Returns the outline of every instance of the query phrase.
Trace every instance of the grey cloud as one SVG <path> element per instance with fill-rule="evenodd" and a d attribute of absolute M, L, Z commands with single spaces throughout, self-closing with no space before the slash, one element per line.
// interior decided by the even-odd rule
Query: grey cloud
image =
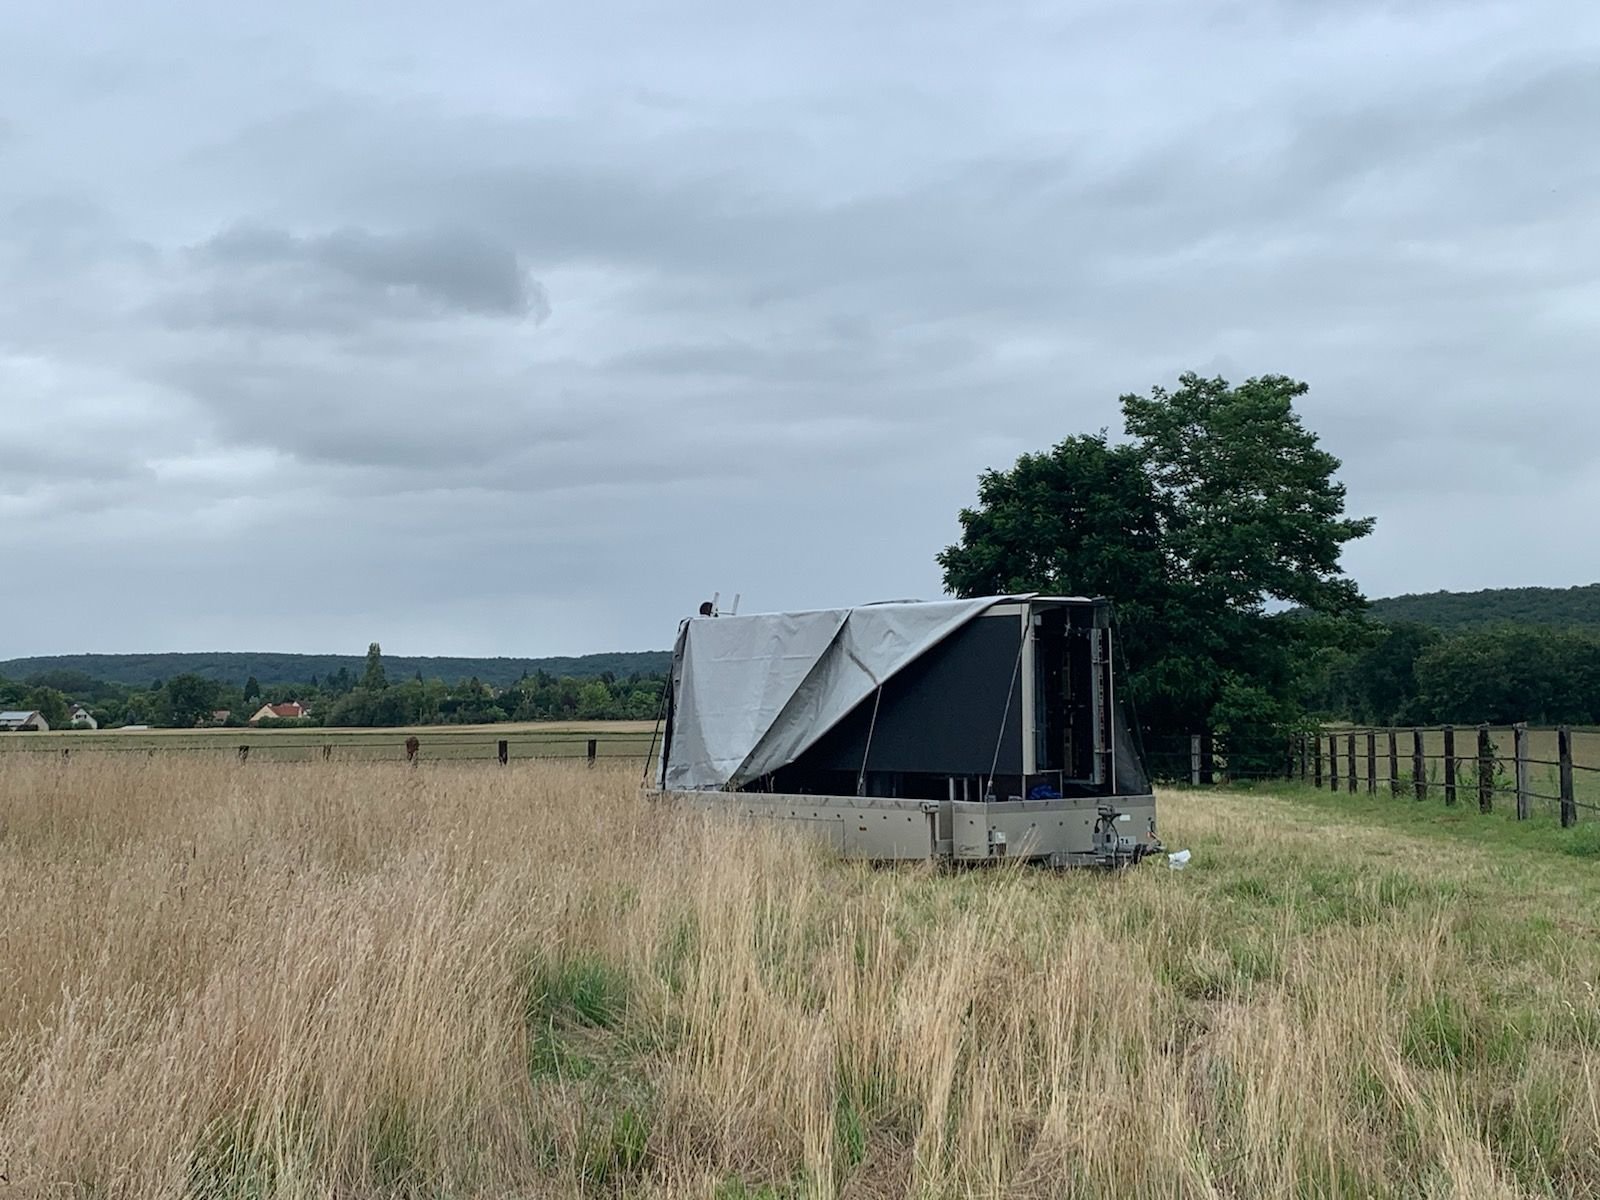
<path fill-rule="evenodd" d="M 386 235 L 346 226 L 321 235 L 298 236 L 282 228 L 243 224 L 218 233 L 192 249 L 188 258 L 202 273 L 197 286 L 167 303 L 166 312 L 175 323 L 253 326 L 306 331 L 326 322 L 346 331 L 373 318 L 403 318 L 458 314 L 531 320 L 541 324 L 552 312 L 547 294 L 508 247 L 466 231 L 443 228 Z"/>
<path fill-rule="evenodd" d="M 1504 541 L 1535 512 L 1592 506 L 1600 416 L 1589 403 L 1592 292 L 1600 251 L 1592 221 L 1600 18 L 1553 0 L 1528 5 L 1201 0 L 1015 9 L 822 3 L 768 18 L 721 0 L 626 13 L 504 11 L 442 23 L 402 0 L 380 27 L 318 8 L 314 54 L 297 4 L 209 27 L 157 2 L 83 52 L 45 10 L 0 49 L 0 72 L 33 95 L 28 130 L 0 153 L 0 409 L 15 403 L 31 433 L 0 451 L 23 520 L 0 525 L 0 556 L 66 592 L 107 577 L 130 580 L 111 635 L 133 650 L 195 637 L 303 648 L 414 638 L 413 648 L 551 651 L 662 643 L 678 613 L 710 586 L 781 606 L 937 590 L 933 560 L 981 468 L 1115 418 L 1115 396 L 1208 364 L 1309 378 L 1308 420 L 1346 461 L 1353 508 L 1380 516 L 1378 536 L 1351 559 L 1372 592 L 1483 582 L 1437 544 L 1446 521 Z M 198 605 L 178 618 L 136 598 L 193 564 L 224 564 L 315 597 L 291 620 L 263 605 Z M 1530 575 L 1600 547 L 1555 548 L 1531 541 Z M 32 630 L 40 649 L 75 649 L 76 626 Z M 118 60 L 116 87 L 87 86 Z"/>
<path fill-rule="evenodd" d="M 1292 236 L 1289 254 L 1317 248 L 1305 231 L 1317 220 L 1345 253 L 1400 237 L 1464 235 L 1525 205 L 1534 172 L 1520 170 L 1486 188 L 1481 174 L 1502 156 L 1515 163 L 1529 152 L 1523 132 L 1540 97 L 1549 105 L 1543 138 L 1566 143 L 1560 177 L 1537 176 L 1539 188 L 1586 178 L 1600 153 L 1576 134 L 1597 116 L 1589 76 L 1576 67 L 1500 79 L 1489 95 L 1467 103 L 1460 87 L 1431 91 L 1421 84 L 1386 108 L 1349 104 L 1285 110 L 1271 148 L 1246 155 L 1188 143 L 1157 144 L 1110 171 L 1063 155 L 1010 159 L 983 158 L 910 188 L 830 204 L 762 193 L 741 181 L 621 172 L 612 166 L 494 166 L 458 160 L 462 147 L 435 154 L 442 142 L 472 142 L 456 128 L 412 122 L 392 159 L 364 182 L 352 178 L 330 198 L 388 207 L 393 218 L 417 220 L 449 206 L 511 241 L 534 262 L 615 267 L 676 280 L 713 279 L 717 305 L 823 298 L 850 289 L 912 319 L 990 313 L 1014 319 L 1109 311 L 1103 297 L 1166 256 L 1189 252 L 1246 260 L 1266 242 Z M 1569 186 L 1559 205 L 1540 205 L 1544 219 L 1577 219 L 1585 188 Z M 534 142 L 563 140 L 543 123 L 526 129 Z M 1346 211 L 1352 205 L 1379 208 L 1376 217 Z M 1432 185 L 1419 193 L 1414 181 L 1432 172 Z M 355 125 L 359 110 L 351 107 L 341 120 Z M 951 281 L 982 282 L 952 290 Z"/>

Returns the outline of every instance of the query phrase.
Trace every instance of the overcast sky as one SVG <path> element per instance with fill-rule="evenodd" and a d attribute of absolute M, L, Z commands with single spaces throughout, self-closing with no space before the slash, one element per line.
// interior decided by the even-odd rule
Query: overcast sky
<path fill-rule="evenodd" d="M 1591 581 L 1600 576 L 1600 6 L 1588 0 L 1168 0 L 1156 3 L 734 2 L 138 4 L 9 4 L 0 15 L 0 576 L 7 605 L 0 654 L 225 649 L 359 652 L 375 637 L 392 653 L 537 654 L 661 647 L 700 598 L 742 591 L 744 611 L 938 594 L 935 561 L 982 469 L 1117 421 L 1116 397 L 1194 370 L 1237 378 L 1279 371 L 1311 382 L 1305 417 L 1343 461 L 1353 511 L 1379 520 L 1347 564 L 1368 593 Z"/>

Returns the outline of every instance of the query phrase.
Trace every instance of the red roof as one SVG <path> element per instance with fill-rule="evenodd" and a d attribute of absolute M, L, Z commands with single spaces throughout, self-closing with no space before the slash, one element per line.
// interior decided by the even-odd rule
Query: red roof
<path fill-rule="evenodd" d="M 294 702 L 275 704 L 270 706 L 273 716 L 280 718 L 301 718 L 304 714 L 304 710 L 301 704 Z"/>

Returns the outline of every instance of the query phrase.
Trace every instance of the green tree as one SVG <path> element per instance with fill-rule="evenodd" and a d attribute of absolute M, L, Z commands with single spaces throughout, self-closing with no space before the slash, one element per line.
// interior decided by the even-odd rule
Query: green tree
<path fill-rule="evenodd" d="M 1046 453 L 1023 455 L 1009 471 L 988 471 L 980 478 L 978 505 L 960 512 L 961 541 L 939 554 L 947 589 L 958 596 L 1031 591 L 1111 597 L 1116 604 L 1128 682 L 1146 723 L 1159 732 L 1187 732 L 1225 715 L 1230 725 L 1286 719 L 1295 712 L 1299 665 L 1324 646 L 1353 644 L 1361 635 L 1364 600 L 1338 563 L 1343 546 L 1371 531 L 1372 520 L 1344 517 L 1345 489 L 1334 477 L 1340 462 L 1320 447 L 1293 408 L 1307 385 L 1281 376 L 1256 377 L 1237 386 L 1185 373 L 1175 389 L 1121 397 L 1127 441 L 1114 444 L 1102 433 L 1069 438 Z M 1286 605 L 1299 608 L 1293 616 L 1272 613 Z"/>
<path fill-rule="evenodd" d="M 1355 653 L 1343 656 L 1330 672 L 1321 694 L 1316 699 L 1316 707 L 1333 714 L 1345 716 L 1360 723 L 1385 725 L 1410 723 L 1419 718 L 1416 665 L 1421 655 L 1440 640 L 1440 635 L 1429 627 L 1409 622 L 1373 626 L 1369 645 Z"/>
<path fill-rule="evenodd" d="M 964 596 L 1034 591 L 1110 596 L 1117 600 L 1126 653 L 1141 660 L 1147 659 L 1145 637 L 1154 633 L 1168 600 L 1159 502 L 1137 447 L 1111 445 L 1104 432 L 1066 439 L 1047 452 L 1023 454 L 1009 471 L 988 470 L 979 478 L 978 506 L 961 511 L 962 540 L 939 555 L 947 591 Z"/>
<path fill-rule="evenodd" d="M 192 728 L 214 710 L 218 684 L 194 674 L 182 674 L 168 681 L 164 689 L 165 725 L 176 728 Z"/>
<path fill-rule="evenodd" d="M 259 702 L 262 693 L 260 685 L 256 677 L 252 674 L 248 678 L 244 686 L 242 697 L 242 701 L 247 704 L 253 701 Z"/>
<path fill-rule="evenodd" d="M 160 720 L 163 710 L 163 697 L 161 693 L 152 691 L 134 691 L 127 698 L 119 719 L 125 724 L 154 724 Z"/>
<path fill-rule="evenodd" d="M 578 694 L 576 715 L 581 719 L 602 719 L 611 715 L 612 696 L 605 681 L 597 679 L 583 684 Z"/>
<path fill-rule="evenodd" d="M 325 716 L 325 724 L 329 726 L 356 727 L 368 727 L 380 724 L 376 693 L 361 688 L 352 690 L 339 698 Z"/>
<path fill-rule="evenodd" d="M 24 703 L 25 708 L 38 711 L 52 729 L 66 729 L 70 722 L 70 712 L 65 696 L 55 688 L 44 686 L 37 686 L 27 693 Z"/>
<path fill-rule="evenodd" d="M 1524 720 L 1540 723 L 1589 723 L 1600 718 L 1600 641 L 1588 633 L 1527 626 L 1511 626 L 1493 629 L 1465 631 L 1430 645 L 1415 658 L 1416 704 L 1421 720 L 1468 724 L 1480 722 L 1503 724 Z"/>
<path fill-rule="evenodd" d="M 365 670 L 359 686 L 371 691 L 382 691 L 387 685 L 386 675 L 382 660 L 380 644 L 374 641 L 369 646 L 366 656 Z"/>

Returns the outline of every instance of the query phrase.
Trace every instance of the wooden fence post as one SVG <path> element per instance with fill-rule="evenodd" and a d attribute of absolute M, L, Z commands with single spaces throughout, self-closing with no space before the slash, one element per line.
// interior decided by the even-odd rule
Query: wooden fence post
<path fill-rule="evenodd" d="M 1516 819 L 1520 821 L 1528 820 L 1530 816 L 1530 768 L 1528 748 L 1528 727 L 1525 721 L 1514 724 L 1513 730 L 1515 765 L 1516 799 Z"/>
<path fill-rule="evenodd" d="M 420 747 L 419 739 L 414 735 L 407 738 L 404 744 L 406 757 L 407 762 L 414 767 L 416 765 Z"/>
<path fill-rule="evenodd" d="M 1455 750 L 1454 726 L 1446 725 L 1442 729 L 1443 741 L 1444 766 L 1443 770 L 1445 805 L 1454 805 L 1457 801 L 1457 762 Z"/>
<path fill-rule="evenodd" d="M 587 765 L 592 768 L 595 764 L 597 755 L 597 739 L 589 738 L 587 744 Z"/>
<path fill-rule="evenodd" d="M 1321 732 L 1319 731 L 1310 736 L 1314 753 L 1313 762 L 1313 786 L 1320 790 L 1323 782 L 1323 761 Z"/>
<path fill-rule="evenodd" d="M 1393 727 L 1388 728 L 1388 742 L 1389 776 L 1391 795 L 1399 796 L 1401 789 L 1400 778 L 1398 772 L 1399 763 L 1397 730 Z"/>
<path fill-rule="evenodd" d="M 1488 813 L 1492 811 L 1493 803 L 1494 774 L 1494 758 L 1490 735 L 1490 727 L 1486 724 L 1480 724 L 1478 728 L 1478 788 L 1480 813 Z"/>
<path fill-rule="evenodd" d="M 1356 735 L 1352 730 L 1347 736 L 1347 764 L 1348 770 L 1347 787 L 1350 794 L 1355 794 L 1357 790 L 1357 773 Z"/>
<path fill-rule="evenodd" d="M 1413 728 L 1413 782 L 1416 799 L 1420 801 L 1426 799 L 1428 788 L 1424 740 L 1424 731 L 1420 728 Z"/>
<path fill-rule="evenodd" d="M 324 743 L 321 748 L 322 752 L 322 759 L 325 761 L 330 761 L 333 747 L 331 743 Z"/>
<path fill-rule="evenodd" d="M 1308 776 L 1308 753 L 1307 738 L 1305 734 L 1300 733 L 1298 743 L 1298 759 L 1299 779 L 1301 783 L 1305 782 Z"/>
<path fill-rule="evenodd" d="M 1198 787 L 1201 781 L 1202 759 L 1202 739 L 1200 734 L 1190 734 L 1190 781 L 1192 786 Z"/>
<path fill-rule="evenodd" d="M 238 761 L 242 763 L 246 762 L 249 756 L 250 746 L 247 744 L 240 744 L 237 749 L 237 753 Z"/>
<path fill-rule="evenodd" d="M 1336 794 L 1339 789 L 1338 740 L 1336 734 L 1330 734 L 1328 738 L 1329 748 L 1329 768 L 1330 790 Z"/>
<path fill-rule="evenodd" d="M 1577 811 L 1575 801 L 1573 777 L 1574 777 L 1571 746 L 1571 730 L 1564 725 L 1558 728 L 1558 749 L 1560 792 L 1560 804 L 1561 824 L 1563 828 L 1571 828 L 1577 823 Z"/>
<path fill-rule="evenodd" d="M 1367 778 L 1367 792 L 1370 796 L 1377 793 L 1377 736 L 1375 730 L 1369 729 L 1366 734 Z"/>
<path fill-rule="evenodd" d="M 1214 733 L 1208 729 L 1201 733 L 1201 784 L 1210 786 L 1216 783 L 1216 762 Z"/>
<path fill-rule="evenodd" d="M 505 739 L 499 739 L 497 746 L 497 756 L 499 764 L 503 766 L 507 765 L 509 756 L 509 742 Z"/>

